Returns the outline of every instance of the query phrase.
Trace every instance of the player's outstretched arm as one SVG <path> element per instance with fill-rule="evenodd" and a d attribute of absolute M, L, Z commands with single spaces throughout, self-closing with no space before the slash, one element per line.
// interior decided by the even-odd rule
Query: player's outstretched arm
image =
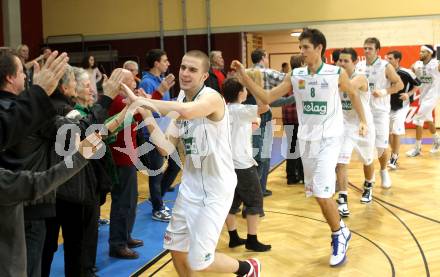
<path fill-rule="evenodd" d="M 282 83 L 269 91 L 267 91 L 262 88 L 251 79 L 246 73 L 243 65 L 239 61 L 235 60 L 231 64 L 231 68 L 236 71 L 238 80 L 249 90 L 251 94 L 264 104 L 269 104 L 276 100 L 282 96 L 288 93 L 292 90 L 292 86 L 289 78 L 286 76 Z"/>

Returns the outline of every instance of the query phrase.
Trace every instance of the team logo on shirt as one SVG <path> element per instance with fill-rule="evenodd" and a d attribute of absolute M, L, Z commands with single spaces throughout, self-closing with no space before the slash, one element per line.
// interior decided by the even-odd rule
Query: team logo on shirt
<path fill-rule="evenodd" d="M 352 110 L 352 105 L 351 101 L 347 100 L 343 100 L 341 101 L 342 105 L 342 109 L 345 110 Z"/>
<path fill-rule="evenodd" d="M 199 153 L 197 147 L 196 141 L 194 137 L 186 137 L 188 138 L 183 138 L 183 142 L 186 156 L 187 155 L 192 155 L 190 154 L 196 155 Z"/>
<path fill-rule="evenodd" d="M 301 79 L 298 81 L 298 88 L 301 89 L 305 89 L 305 80 Z"/>
<path fill-rule="evenodd" d="M 420 76 L 420 78 L 419 78 L 422 84 L 432 84 L 433 81 L 431 76 Z"/>
<path fill-rule="evenodd" d="M 306 114 L 323 115 L 327 114 L 327 102 L 325 101 L 303 101 L 303 113 Z"/>

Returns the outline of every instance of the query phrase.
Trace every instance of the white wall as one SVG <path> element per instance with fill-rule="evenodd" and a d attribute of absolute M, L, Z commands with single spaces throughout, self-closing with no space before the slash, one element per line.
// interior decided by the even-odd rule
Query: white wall
<path fill-rule="evenodd" d="M 364 39 L 368 37 L 377 37 L 383 46 L 419 45 L 422 44 L 440 44 L 440 16 L 430 16 L 428 17 L 406 18 L 376 19 L 352 21 L 344 21 L 324 23 L 307 26 L 320 29 L 325 35 L 327 39 L 327 48 L 356 47 L 362 47 Z M 258 33 L 263 36 L 263 45 L 268 53 L 287 53 L 299 51 L 297 39 L 289 36 L 290 30 L 271 32 Z"/>
<path fill-rule="evenodd" d="M 345 22 L 312 25 L 308 27 L 320 29 L 325 35 L 327 39 L 327 48 L 354 47 L 362 47 L 364 39 L 368 37 L 377 37 L 383 46 L 415 45 L 424 44 L 436 44 L 440 42 L 440 19 L 430 17 L 428 18 L 415 18 L 380 20 L 372 20 Z"/>
<path fill-rule="evenodd" d="M 402 18 L 376 19 L 322 23 L 307 26 L 307 27 L 320 29 L 325 34 L 327 41 L 327 48 L 358 47 L 362 47 L 366 37 L 377 37 L 380 41 L 382 46 L 398 46 L 428 44 L 440 44 L 440 16 L 427 16 L 425 17 Z M 296 38 L 289 36 L 290 30 L 284 30 L 271 33 L 266 32 L 260 33 L 263 37 L 263 47 L 269 54 L 299 52 L 298 41 Z M 436 114 L 439 119 L 436 120 L 436 127 L 440 128 L 440 103 L 439 103 L 436 109 Z M 272 68 L 279 70 L 279 64 L 273 64 Z"/>

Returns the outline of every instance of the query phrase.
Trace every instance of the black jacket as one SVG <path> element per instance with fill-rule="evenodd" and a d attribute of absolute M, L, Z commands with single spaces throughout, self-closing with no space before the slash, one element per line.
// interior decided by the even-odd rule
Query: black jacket
<path fill-rule="evenodd" d="M 401 95 L 410 91 L 416 86 L 420 86 L 421 84 L 420 80 L 417 77 L 412 71 L 405 68 L 399 68 L 398 67 L 397 72 L 402 81 L 404 85 L 403 89 L 394 94 L 392 94 L 390 98 L 391 110 L 396 111 L 402 108 L 403 106 L 403 100 L 400 99 Z M 414 98 L 412 95 L 409 100 L 411 104 L 414 100 Z"/>
<path fill-rule="evenodd" d="M 214 72 L 213 73 L 212 68 L 210 68 L 208 74 L 209 72 L 209 77 L 205 80 L 205 84 L 206 86 L 211 88 L 215 90 L 220 93 L 221 93 L 222 89 L 223 88 L 219 87 L 218 79 Z M 225 77 L 226 77 L 226 75 L 223 70 L 222 72 Z"/>
<path fill-rule="evenodd" d="M 22 139 L 0 153 L 0 167 L 13 171 L 28 170 L 35 172 L 48 170 L 46 169 L 60 160 L 51 161 L 51 154 L 54 150 L 54 140 L 58 126 L 71 122 L 64 118 L 55 116 L 46 121 L 38 130 L 31 134 L 22 138 Z M 56 200 L 56 192 L 52 191 L 43 197 L 31 201 L 27 201 L 23 203 L 25 207 L 24 214 L 26 220 L 42 219 L 56 216 L 55 204 Z M 11 105 L 16 101 L 17 96 L 3 90 L 0 94 L 0 101 L 4 106 Z"/>
<path fill-rule="evenodd" d="M 54 190 L 60 185 L 64 183 L 84 167 L 88 162 L 78 153 L 72 157 L 73 161 L 73 167 L 68 169 L 64 161 L 44 172 L 36 172 L 24 171 L 14 172 L 0 168 L 0 216 L 1 220 L 0 229 L 0 276 L 5 277 L 13 276 L 23 277 L 27 276 L 26 265 L 26 252 L 23 207 L 22 201 L 27 200 L 35 200 Z"/>
<path fill-rule="evenodd" d="M 81 204 L 91 205 L 95 203 L 99 194 L 100 182 L 111 182 L 102 164 L 103 161 L 99 160 L 92 160 L 84 169 L 70 179 L 63 185 L 58 188 L 57 193 L 57 198 L 66 201 Z M 108 108 L 113 100 L 106 96 L 102 96 L 97 103 L 90 109 L 90 113 L 86 116 L 75 120 L 75 124 L 81 129 L 81 137 L 85 138 L 85 133 L 88 127 L 93 124 L 102 124 L 108 116 Z M 54 108 L 59 116 L 66 116 L 74 110 L 74 103 L 72 102 L 58 91 L 55 91 L 51 98 Z M 52 158 L 55 159 L 61 160 L 64 158 L 54 154 Z"/>
<path fill-rule="evenodd" d="M 42 176 L 33 179 L 28 173 L 13 173 L 0 168 L 0 217 L 3 221 L 0 225 L 0 276 L 26 276 L 26 259 L 23 214 L 23 205 L 18 202 L 24 199 L 37 198 L 42 195 L 44 188 L 48 186 L 47 179 Z M 31 86 L 29 90 L 25 90 L 15 101 L 8 101 L 7 103 L 0 101 L 0 152 L 15 144 L 28 135 L 38 130 L 45 121 L 56 114 L 49 100 L 49 98 L 42 88 L 38 86 Z M 57 177 L 61 177 L 66 176 L 66 171 Z M 4 96 L 9 96 L 0 92 L 0 99 Z M 53 177 L 54 173 L 46 173 Z"/>
<path fill-rule="evenodd" d="M 56 114 L 52 106 L 47 95 L 41 87 L 34 85 L 28 90 L 25 90 L 18 96 L 14 102 L 4 105 L 0 103 L 0 150 L 3 150 L 13 145 L 20 139 L 28 135 L 33 133 L 40 128 L 43 123 L 49 118 Z M 0 99 L 3 94 L 0 92 Z"/>

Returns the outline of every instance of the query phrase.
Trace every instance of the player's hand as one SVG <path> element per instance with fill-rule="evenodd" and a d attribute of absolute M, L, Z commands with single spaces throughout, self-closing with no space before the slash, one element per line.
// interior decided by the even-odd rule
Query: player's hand
<path fill-rule="evenodd" d="M 361 122 L 359 125 L 359 135 L 364 136 L 366 136 L 368 132 L 368 128 L 366 124 L 367 123 Z"/>
<path fill-rule="evenodd" d="M 256 131 L 260 126 L 261 122 L 261 118 L 259 117 L 257 117 L 255 121 L 252 122 L 252 131 Z"/>
<path fill-rule="evenodd" d="M 151 99 L 153 97 L 149 94 L 147 94 L 143 88 L 140 88 L 135 90 L 135 95 L 139 96 L 137 97 L 142 97 L 147 99 Z"/>
<path fill-rule="evenodd" d="M 373 91 L 372 94 L 373 96 L 377 98 L 382 97 L 386 97 L 384 96 L 388 95 L 387 90 L 385 89 L 377 89 Z"/>
<path fill-rule="evenodd" d="M 408 93 L 402 93 L 399 98 L 400 100 L 407 101 L 409 98 L 410 97 Z"/>
<path fill-rule="evenodd" d="M 120 88 L 121 88 L 123 93 L 124 93 L 126 97 L 123 101 L 126 105 L 129 105 L 136 101 L 136 100 L 140 98 L 137 96 L 136 95 L 126 84 L 122 83 L 120 84 Z"/>
<path fill-rule="evenodd" d="M 243 76 L 246 75 L 245 69 L 243 65 L 240 61 L 236 60 L 233 60 L 230 67 L 235 72 L 234 77 L 236 77 L 241 84 L 243 81 Z"/>
<path fill-rule="evenodd" d="M 143 119 L 145 119 L 153 116 L 150 110 L 146 109 L 142 107 L 138 107 L 137 109 L 136 107 L 136 113 L 141 115 Z"/>
<path fill-rule="evenodd" d="M 235 71 L 239 73 L 244 73 L 244 68 L 243 64 L 239 61 L 237 60 L 233 60 L 231 63 L 231 64 L 230 68 Z"/>

